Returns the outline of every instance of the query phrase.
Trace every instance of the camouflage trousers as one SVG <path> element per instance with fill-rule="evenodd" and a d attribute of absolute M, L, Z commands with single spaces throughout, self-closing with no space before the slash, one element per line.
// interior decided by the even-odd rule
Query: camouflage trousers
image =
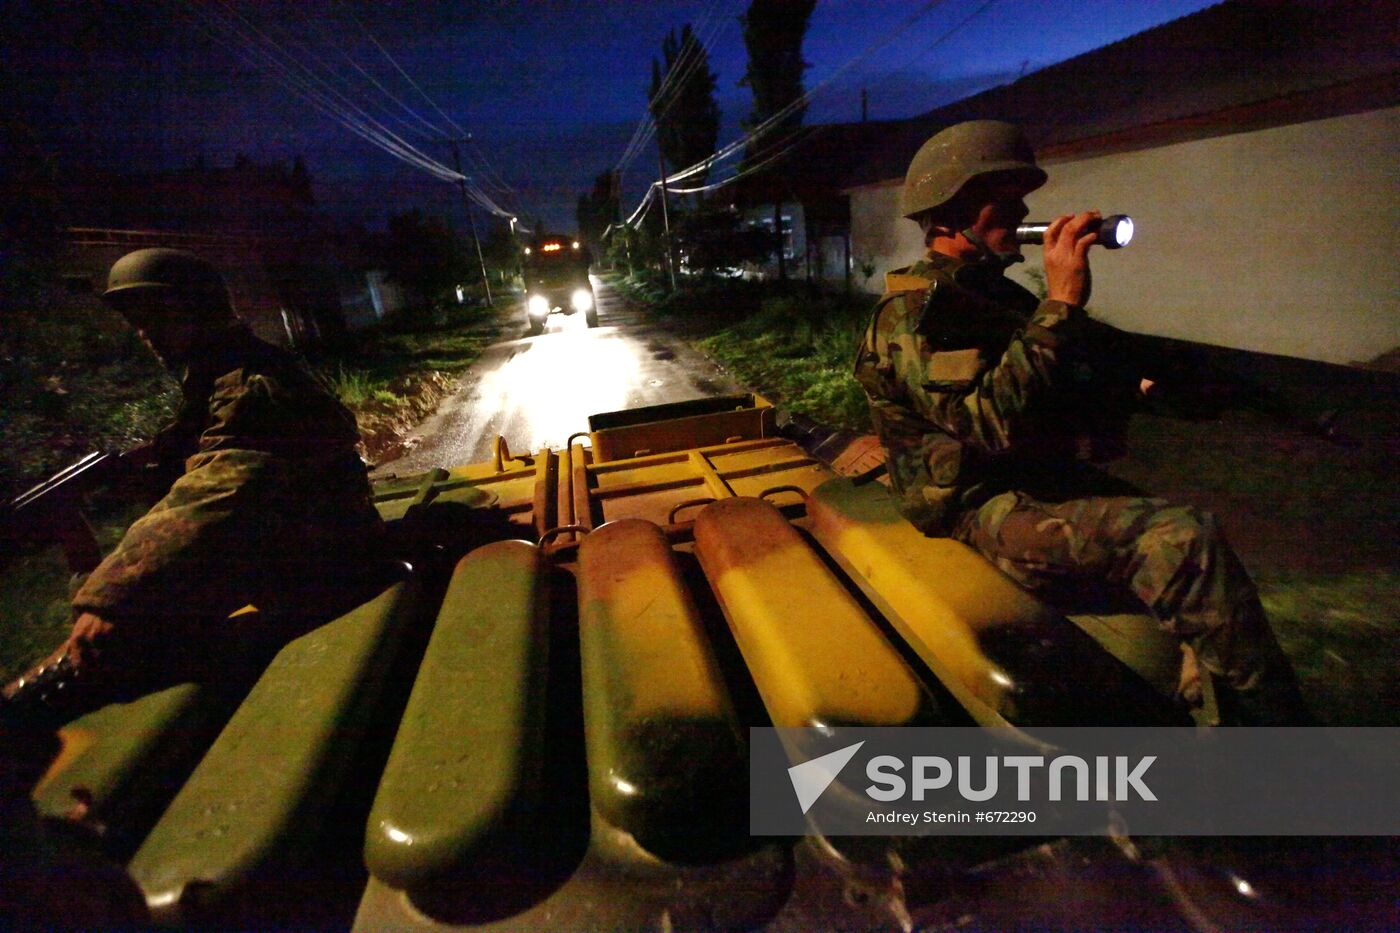
<path fill-rule="evenodd" d="M 1000 494 L 960 518 L 951 535 L 974 548 L 1025 588 L 1058 606 L 1103 586 L 1133 594 L 1164 627 L 1192 647 L 1201 665 L 1236 691 L 1253 692 L 1265 680 L 1292 677 L 1291 669 L 1266 619 L 1255 586 L 1209 512 L 1155 498 L 1125 497 L 1089 497 L 1054 503 L 1041 502 L 1019 491 Z"/>

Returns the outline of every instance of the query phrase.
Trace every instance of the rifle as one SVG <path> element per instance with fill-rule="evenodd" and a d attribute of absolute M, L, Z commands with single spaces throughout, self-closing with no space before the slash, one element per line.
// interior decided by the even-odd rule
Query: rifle
<path fill-rule="evenodd" d="M 71 572 L 85 573 L 95 569 L 102 559 L 102 552 L 93 529 L 83 513 L 86 493 L 97 486 L 118 479 L 126 479 L 151 462 L 154 448 L 148 443 L 124 452 L 93 452 L 11 500 L 0 509 L 0 539 L 6 543 L 5 553 L 13 556 L 15 543 L 60 543 Z"/>
<path fill-rule="evenodd" d="M 1085 335 L 1088 352 L 1099 367 L 1107 371 L 1115 382 L 1135 388 L 1141 385 L 1146 406 L 1162 413 L 1191 420 L 1216 419 L 1226 410 L 1250 410 L 1267 418 L 1276 425 L 1347 448 L 1362 447 L 1361 441 L 1341 430 L 1337 423 L 1339 409 L 1306 410 L 1278 389 L 1245 372 L 1238 362 L 1231 364 L 1226 351 L 1167 338 L 1151 337 L 1126 331 L 1091 319 Z"/>
<path fill-rule="evenodd" d="M 1285 428 L 1347 448 L 1363 446 L 1359 440 L 1337 427 L 1338 409 L 1308 413 L 1278 390 L 1220 363 L 1207 346 L 1126 331 L 1091 317 L 1081 321 L 1078 338 L 1068 351 L 1070 358 L 1084 361 L 1094 375 L 1092 384 L 1083 387 L 1103 408 L 1100 428 L 1117 423 L 1120 430 L 1129 412 L 1145 403 L 1150 410 L 1190 420 L 1217 419 L 1225 410 L 1252 410 Z M 963 306 L 972 308 L 975 316 L 963 323 L 972 335 L 989 336 L 1000 347 L 1028 320 L 973 290 L 959 286 Z"/>

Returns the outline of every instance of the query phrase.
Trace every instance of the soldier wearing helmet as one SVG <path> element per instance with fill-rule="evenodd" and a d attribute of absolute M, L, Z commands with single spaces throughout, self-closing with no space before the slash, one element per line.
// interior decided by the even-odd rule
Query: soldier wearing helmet
<path fill-rule="evenodd" d="M 1234 721 L 1282 725 L 1309 721 L 1291 668 L 1267 623 L 1254 586 L 1209 513 L 1143 496 L 1084 464 L 1074 426 L 1083 411 L 1105 401 L 1096 395 L 1084 307 L 1090 295 L 1089 253 L 1097 211 L 1060 216 L 1051 223 L 1043 239 L 1047 297 L 1041 301 L 1003 274 L 1021 256 L 1014 231 L 1028 213 L 1023 198 L 1047 181 L 1020 129 L 999 121 L 979 120 L 950 126 L 929 139 L 912 159 L 901 197 L 901 214 L 921 225 L 927 257 L 887 276 L 887 292 L 875 308 L 857 352 L 855 374 L 868 398 L 875 428 L 886 450 L 891 485 L 904 515 L 926 534 L 952 536 L 977 550 L 1023 586 L 1052 600 L 1090 588 L 1114 588 L 1134 597 L 1187 646 L 1186 658 L 1219 680 L 1222 711 Z"/>
<path fill-rule="evenodd" d="M 379 539 L 382 525 L 372 505 L 354 418 L 317 377 L 289 353 L 258 339 L 235 316 L 223 278 L 208 262 L 182 249 L 142 249 L 122 257 L 111 269 L 104 299 L 124 317 L 180 383 L 183 399 L 175 421 L 158 433 L 150 446 L 152 459 L 181 471 L 159 502 L 129 528 L 123 539 L 82 584 L 73 601 L 75 620 L 70 637 L 48 660 L 3 690 L 0 721 L 56 725 L 100 705 L 188 679 L 215 679 L 235 675 L 239 656 L 255 660 L 342 599 L 349 582 L 344 568 L 360 565 Z M 228 617 L 250 603 L 261 612 Z"/>

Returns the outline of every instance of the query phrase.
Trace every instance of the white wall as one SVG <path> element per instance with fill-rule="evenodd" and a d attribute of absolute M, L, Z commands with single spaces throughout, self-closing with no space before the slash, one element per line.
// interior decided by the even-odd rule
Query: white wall
<path fill-rule="evenodd" d="M 1128 329 L 1224 346 L 1341 363 L 1368 361 L 1400 343 L 1400 107 L 1106 156 L 1045 162 L 1051 181 L 1027 200 L 1034 220 L 1085 207 L 1132 214 L 1138 228 L 1133 244 L 1115 253 L 1095 249 L 1092 309 L 1097 316 Z M 881 270 L 910 262 L 922 252 L 919 232 L 912 222 L 894 218 L 898 186 L 884 186 L 852 192 L 853 252 L 857 260 L 874 255 Z M 1038 249 L 1027 247 L 1028 262 L 1013 272 L 1039 267 Z"/>
<path fill-rule="evenodd" d="M 884 274 L 891 269 L 908 265 L 923 255 L 922 233 L 916 224 L 900 217 L 897 210 L 900 187 L 893 184 L 855 188 L 850 194 L 851 251 L 854 268 L 853 281 L 856 286 L 878 294 L 883 291 Z M 874 264 L 875 273 L 867 279 L 863 279 L 862 263 Z"/>

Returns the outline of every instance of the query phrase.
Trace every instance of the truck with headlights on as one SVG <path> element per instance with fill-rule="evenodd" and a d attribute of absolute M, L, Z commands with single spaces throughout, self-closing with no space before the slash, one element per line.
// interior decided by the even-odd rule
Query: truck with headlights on
<path fill-rule="evenodd" d="M 524 250 L 523 272 L 526 294 L 526 317 L 531 336 L 541 334 L 549 315 L 557 313 L 569 315 L 583 312 L 588 327 L 597 327 L 598 319 L 595 298 L 589 278 L 589 253 L 577 239 L 552 235 L 538 238 Z"/>

